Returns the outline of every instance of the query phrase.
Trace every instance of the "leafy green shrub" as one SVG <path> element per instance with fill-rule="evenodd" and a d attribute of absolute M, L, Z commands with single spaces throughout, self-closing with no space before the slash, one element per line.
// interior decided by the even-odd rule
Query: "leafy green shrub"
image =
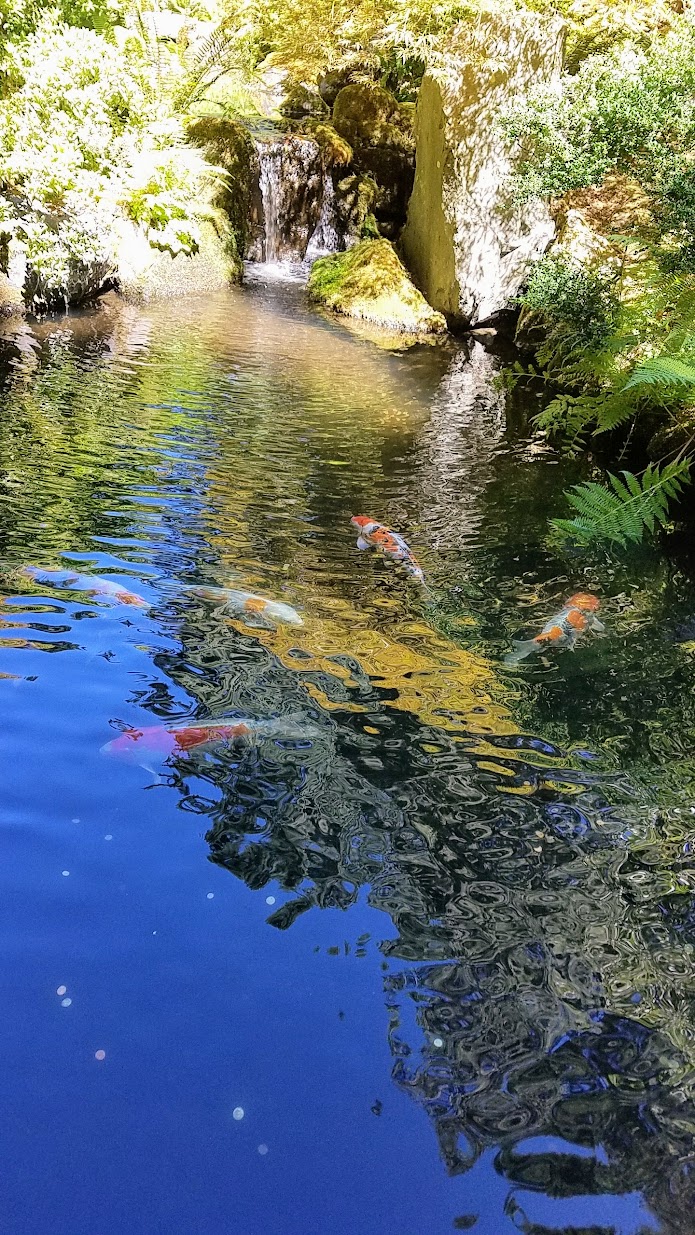
<path fill-rule="evenodd" d="M 74 298 L 88 289 L 87 272 L 92 267 L 97 285 L 114 267 L 119 219 L 128 218 L 145 226 L 151 241 L 174 252 L 195 252 L 198 235 L 192 208 L 206 170 L 202 159 L 183 149 L 180 124 L 161 107 L 148 63 L 123 51 L 92 30 L 60 24 L 49 14 L 32 35 L 11 50 L 16 87 L 0 101 L 0 229 L 9 245 L 25 259 L 29 268 L 29 287 L 36 304 Z"/>
<path fill-rule="evenodd" d="M 664 246 L 672 266 L 675 252 L 686 265 L 695 262 L 695 181 L 690 154 L 695 146 L 695 14 L 688 9 L 665 35 L 655 38 L 647 49 L 625 43 L 604 54 L 589 56 L 574 75 L 564 74 L 559 88 L 541 88 L 505 122 L 507 134 L 519 147 L 518 190 L 521 196 L 555 197 L 572 190 L 601 185 L 609 171 L 619 171 L 637 178 L 650 197 L 665 240 Z"/>
<path fill-rule="evenodd" d="M 526 291 L 518 298 L 522 307 L 534 313 L 540 314 L 551 327 L 560 328 L 563 336 L 572 342 L 574 348 L 594 350 L 602 345 L 615 327 L 618 309 L 618 300 L 614 287 L 614 279 L 597 271 L 574 265 L 562 255 L 550 255 L 539 262 L 532 271 Z"/>

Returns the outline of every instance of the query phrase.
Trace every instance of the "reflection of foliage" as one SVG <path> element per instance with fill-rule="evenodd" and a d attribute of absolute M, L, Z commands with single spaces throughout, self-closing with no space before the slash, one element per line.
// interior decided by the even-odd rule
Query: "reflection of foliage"
<path fill-rule="evenodd" d="M 425 507 L 432 479 L 415 451 L 441 358 L 375 360 L 370 351 L 320 327 L 313 346 L 304 321 L 284 311 L 258 353 L 259 319 L 250 295 L 232 319 L 232 300 L 208 311 L 183 305 L 125 317 L 82 344 L 64 330 L 17 367 L 4 400 L 0 441 L 7 557 L 17 561 L 121 533 L 135 561 L 142 553 L 159 574 L 154 680 L 132 675 L 132 700 L 161 721 L 182 715 L 310 713 L 322 732 L 312 746 L 273 743 L 181 759 L 169 771 L 181 805 L 206 831 L 211 859 L 256 890 L 275 884 L 271 926 L 288 930 L 300 913 L 349 908 L 361 897 L 392 920 L 380 947 L 396 1083 L 423 1105 L 451 1172 L 464 1171 L 494 1145 L 498 1170 L 510 1186 L 507 1217 L 533 1235 L 534 1194 L 583 1199 L 600 1213 L 608 1191 L 639 1190 L 674 1235 L 689 1235 L 692 1137 L 692 946 L 695 936 L 687 815 L 653 808 L 667 797 L 680 807 L 692 768 L 693 703 L 687 664 L 667 641 L 677 616 L 692 617 L 691 594 L 661 558 L 652 571 L 624 566 L 582 584 L 602 590 L 610 638 L 562 660 L 536 684 L 507 686 L 493 659 L 431 631 L 401 576 L 378 558 L 357 555 L 348 512 Z M 469 447 L 471 470 L 482 460 L 492 480 L 476 500 L 474 546 L 458 559 L 447 553 L 461 517 L 454 500 L 439 515 L 441 580 L 465 572 L 476 600 L 476 644 L 486 629 L 498 649 L 525 597 L 525 618 L 534 619 L 567 586 L 566 566 L 527 547 L 567 470 L 521 462 L 513 449 L 491 454 Z M 304 609 L 306 626 L 272 632 L 225 620 L 180 591 L 181 580 L 228 582 L 232 569 L 257 590 L 287 597 Z M 533 1135 L 562 1137 L 568 1151 L 527 1143 Z M 625 595 L 625 617 L 610 595 Z M 584 744 L 606 751 L 598 762 Z"/>

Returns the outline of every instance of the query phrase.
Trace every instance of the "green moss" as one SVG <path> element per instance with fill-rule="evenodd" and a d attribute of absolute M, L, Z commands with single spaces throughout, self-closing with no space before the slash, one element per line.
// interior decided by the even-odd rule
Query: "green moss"
<path fill-rule="evenodd" d="M 356 82 L 347 85 L 338 94 L 333 107 L 333 127 L 354 147 L 387 147 L 412 153 L 414 146 L 413 126 L 414 108 L 399 103 L 389 91 L 372 83 Z"/>
<path fill-rule="evenodd" d="M 252 179 L 251 168 L 254 151 L 250 137 L 243 125 L 231 119 L 208 116 L 195 119 L 188 127 L 188 135 L 191 141 L 202 147 L 209 162 L 227 173 L 214 192 L 212 204 L 223 212 L 229 223 L 224 240 L 227 257 L 237 277 L 241 277 L 243 270 L 243 259 L 247 246 L 247 235 Z"/>
<path fill-rule="evenodd" d="M 312 299 L 339 313 L 373 322 L 397 330 L 409 333 L 436 333 L 446 331 L 445 319 L 430 307 L 412 282 L 391 244 L 385 239 L 365 240 L 346 252 L 319 259 L 313 266 L 309 282 L 309 294 Z"/>
<path fill-rule="evenodd" d="M 324 162 L 329 166 L 348 166 L 353 160 L 353 149 L 347 140 L 336 131 L 331 124 L 321 121 L 309 120 L 302 125 L 302 130 L 313 137 L 320 147 L 324 156 Z"/>

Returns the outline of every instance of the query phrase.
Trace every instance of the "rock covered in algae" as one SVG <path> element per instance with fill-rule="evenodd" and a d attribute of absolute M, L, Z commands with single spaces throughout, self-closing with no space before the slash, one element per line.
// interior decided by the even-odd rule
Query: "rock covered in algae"
<path fill-rule="evenodd" d="M 408 333 L 436 333 L 446 331 L 445 319 L 430 306 L 412 282 L 390 242 L 382 238 L 364 241 L 345 252 L 322 258 L 314 263 L 309 281 L 309 294 L 313 300 L 339 313 Z"/>
<path fill-rule="evenodd" d="M 354 147 L 388 147 L 401 149 L 410 153 L 414 153 L 413 110 L 410 106 L 401 104 L 389 91 L 372 83 L 356 82 L 345 86 L 338 94 L 333 107 L 333 126 Z"/>
<path fill-rule="evenodd" d="M 219 177 L 212 192 L 212 205 L 222 211 L 228 221 L 227 234 L 224 238 L 226 254 L 234 276 L 241 279 L 243 271 L 243 262 L 249 241 L 250 221 L 257 206 L 253 199 L 259 176 L 258 162 L 253 142 L 247 130 L 241 123 L 228 117 L 205 116 L 197 118 L 188 125 L 187 132 L 189 139 L 203 150 L 208 161 L 216 168 L 221 169 L 225 174 Z"/>

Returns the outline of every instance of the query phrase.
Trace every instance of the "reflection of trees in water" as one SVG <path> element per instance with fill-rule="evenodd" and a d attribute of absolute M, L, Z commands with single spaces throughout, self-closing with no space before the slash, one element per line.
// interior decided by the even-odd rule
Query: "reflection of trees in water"
<path fill-rule="evenodd" d="M 445 678 L 437 676 L 437 655 L 419 628 L 380 638 L 388 652 L 411 639 L 418 655 L 375 673 L 351 618 L 338 610 L 334 629 L 312 617 L 303 631 L 267 638 L 212 623 L 203 611 L 182 629 L 181 610 L 163 603 L 156 617 L 184 648 L 155 655 L 157 665 L 205 718 L 236 710 L 263 717 L 295 711 L 317 714 L 324 733 L 312 746 L 274 744 L 194 758 L 172 770 L 183 808 L 205 818 L 212 859 L 257 890 L 276 881 L 288 895 L 268 920 L 283 929 L 312 907 L 350 907 L 361 891 L 396 924 L 396 938 L 382 943 L 394 1078 L 429 1114 L 450 1172 L 464 1172 L 487 1150 L 497 1148 L 497 1168 L 511 1183 L 507 1214 L 521 1231 L 539 1235 L 565 1228 L 533 1222 L 533 1195 L 573 1198 L 641 1190 L 672 1232 L 689 1233 L 692 1155 L 692 1019 L 678 991 L 684 980 L 676 954 L 695 937 L 690 900 L 625 830 L 640 827 L 637 807 L 608 810 L 601 777 L 546 743 L 519 733 L 488 698 L 495 674 L 488 662 L 449 655 Z M 373 500 L 374 440 L 403 443 L 400 418 L 391 434 L 372 422 L 322 425 L 323 402 L 289 400 L 282 414 L 283 447 L 265 484 L 267 393 L 259 380 L 245 414 L 229 420 L 220 463 L 207 461 L 207 482 L 190 484 L 191 458 L 166 451 L 182 389 L 213 390 L 221 379 L 213 354 L 181 353 L 181 334 L 170 344 L 158 343 L 157 365 L 139 371 L 133 360 L 147 337 L 95 338 L 93 352 L 60 339 L 23 358 L 43 367 L 14 405 L 0 438 L 0 468 L 12 481 L 17 451 L 31 442 L 36 468 L 23 466 L 17 520 L 33 538 L 39 517 L 49 522 L 41 545 L 60 548 L 115 529 L 102 513 L 156 484 L 165 492 L 155 559 L 166 576 L 242 558 L 299 562 L 342 596 L 354 549 L 342 525 L 345 486 L 335 494 L 333 463 L 352 445 L 351 501 Z M 467 546 L 500 427 L 499 407 L 476 373 L 454 361 L 422 443 L 417 490 L 430 496 L 426 519 L 444 545 Z M 335 514 L 330 571 L 303 522 L 276 524 L 283 500 L 329 525 L 326 508 Z M 181 715 L 166 682 L 137 698 L 161 719 Z M 679 1009 L 681 1054 L 658 1027 L 662 1007 Z M 210 426 L 196 415 L 201 394 L 193 396 L 185 430 L 204 440 Z M 458 692 L 445 728 L 435 727 L 445 682 Z M 198 497 L 205 484 L 218 537 L 212 541 Z M 631 789 L 618 779 L 610 791 L 616 801 L 629 800 Z M 315 436 L 311 453 L 297 435 L 307 420 Z M 380 387 L 381 404 L 395 403 L 400 385 Z M 128 506 L 122 518 L 145 527 L 143 512 Z M 563 1139 L 565 1147 L 527 1144 L 550 1134 Z M 75 454 L 84 466 L 65 477 L 65 460 Z M 131 446 L 133 424 L 143 431 L 139 450 Z M 308 699 L 309 690 L 326 702 L 321 712 Z M 464 454 L 468 486 L 455 471 Z M 594 693 L 592 714 L 605 705 Z M 49 490 L 57 502 L 44 511 Z M 325 386 L 336 381 L 326 365 Z"/>
<path fill-rule="evenodd" d="M 289 895 L 268 921 L 283 930 L 313 907 L 348 908 L 366 886 L 368 903 L 389 913 L 398 934 L 382 944 L 394 1080 L 422 1105 L 433 1124 L 449 1172 L 467 1171 L 484 1151 L 497 1147 L 496 1166 L 511 1184 L 507 1217 L 529 1235 L 581 1229 L 570 1223 L 543 1226 L 534 1220 L 534 1195 L 596 1202 L 608 1194 L 642 1193 L 670 1231 L 685 1235 L 689 1227 L 690 1161 L 695 1115 L 687 1063 L 665 1034 L 636 1021 L 642 972 L 650 961 L 649 940 L 641 936 L 622 877 L 636 815 L 630 788 L 616 775 L 610 791 L 625 807 L 608 807 L 597 770 L 526 734 L 496 737 L 434 730 L 405 713 L 395 713 L 372 681 L 366 713 L 340 710 L 321 716 L 323 736 L 311 746 L 272 743 L 194 760 L 195 790 L 189 791 L 185 764 L 175 770 L 184 808 L 207 817 L 211 858 L 256 890 L 276 881 Z M 226 656 L 213 637 L 186 636 L 186 655 L 162 658 L 160 668 L 199 699 L 206 716 L 233 708 L 264 715 L 308 709 L 302 684 L 251 634 L 234 636 L 225 629 Z M 365 701 L 365 690 L 337 677 L 334 691 L 347 702 Z M 493 757 L 513 770 L 513 793 L 502 793 Z M 610 994 L 619 973 L 628 1014 L 616 1012 Z M 526 1145 L 538 1136 L 562 1138 L 563 1145 Z M 599 1223 L 591 1228 L 598 1235 L 622 1229 Z"/>
<path fill-rule="evenodd" d="M 417 470 L 421 510 L 420 519 L 431 545 L 448 552 L 470 545 L 484 516 L 484 509 L 480 500 L 491 477 L 493 460 L 505 427 L 505 396 L 493 383 L 498 365 L 479 343 L 473 342 L 467 350 L 456 354 L 433 399 L 431 418 L 421 435 L 419 446 L 420 464 Z"/>

